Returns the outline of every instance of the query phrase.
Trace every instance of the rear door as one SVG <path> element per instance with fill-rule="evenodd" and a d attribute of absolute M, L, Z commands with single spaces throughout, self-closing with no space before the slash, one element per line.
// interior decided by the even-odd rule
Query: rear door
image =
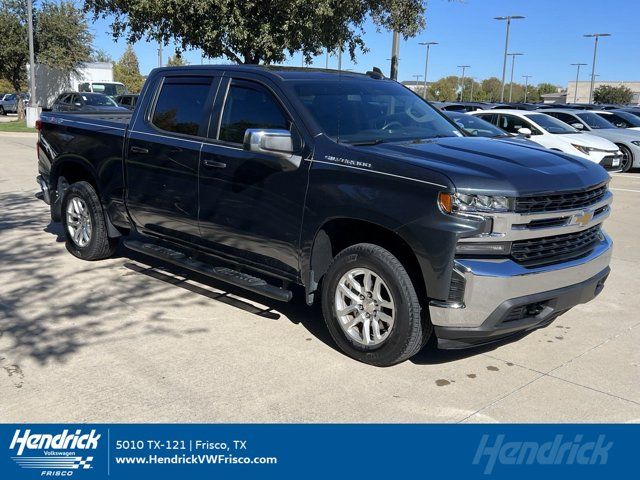
<path fill-rule="evenodd" d="M 237 74 L 232 78 L 225 78 L 220 87 L 210 133 L 211 140 L 203 145 L 199 188 L 200 202 L 200 227 L 205 244 L 222 254 L 258 268 L 287 277 L 295 278 L 299 269 L 298 246 L 309 163 L 301 160 L 297 168 L 284 168 L 279 159 L 271 155 L 247 151 L 243 147 L 244 133 L 249 128 L 283 129 L 292 131 L 296 154 L 301 158 L 309 153 L 303 146 L 301 120 L 287 104 L 278 86 L 266 79 L 245 74 Z"/>
<path fill-rule="evenodd" d="M 129 211 L 141 230 L 166 237 L 193 242 L 197 242 L 200 236 L 198 221 L 198 176 L 202 144 L 208 128 L 211 106 L 218 78 L 210 72 L 200 74 L 192 70 L 189 75 L 179 74 L 157 77 L 156 81 L 146 94 L 152 100 L 145 110 L 137 113 L 132 125 L 126 153 L 127 198 Z"/>

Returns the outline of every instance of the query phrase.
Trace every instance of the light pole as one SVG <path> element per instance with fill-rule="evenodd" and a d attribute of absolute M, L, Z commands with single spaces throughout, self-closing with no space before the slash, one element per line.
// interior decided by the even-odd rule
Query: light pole
<path fill-rule="evenodd" d="M 525 86 L 524 103 L 528 102 L 527 101 L 528 91 L 528 84 L 529 78 L 533 77 L 530 75 L 524 75 L 521 77 L 525 78 Z"/>
<path fill-rule="evenodd" d="M 522 16 L 515 15 L 513 16 L 506 16 L 494 17 L 494 19 L 499 20 L 507 20 L 506 32 L 506 36 L 504 52 L 503 63 L 502 75 L 501 90 L 501 96 L 500 101 L 504 102 L 505 79 L 506 71 L 507 55 L 508 49 L 510 28 L 511 20 L 523 19 L 526 17 Z"/>
<path fill-rule="evenodd" d="M 596 33 L 594 34 L 585 34 L 584 37 L 591 38 L 595 38 L 594 45 L 594 50 L 592 66 L 591 80 L 588 103 L 592 103 L 593 94 L 595 78 L 595 70 L 597 50 L 599 39 L 601 37 L 607 37 L 612 35 L 608 33 Z"/>
<path fill-rule="evenodd" d="M 29 55 L 29 71 L 30 69 L 29 82 L 30 98 L 29 107 L 38 106 L 38 104 L 36 97 L 35 68 L 34 42 L 33 35 L 33 21 L 32 0 L 28 0 L 28 33 Z"/>
<path fill-rule="evenodd" d="M 577 67 L 576 78 L 574 93 L 574 98 L 573 103 L 577 103 L 578 84 L 580 71 L 581 66 L 585 66 L 588 64 L 584 63 L 572 63 L 571 65 Z"/>
<path fill-rule="evenodd" d="M 427 95 L 427 77 L 428 69 L 429 55 L 430 47 L 433 45 L 437 45 L 438 43 L 439 42 L 430 41 L 428 42 L 421 42 L 418 44 L 425 46 L 426 46 L 426 54 L 425 63 L 423 91 L 423 96 L 426 101 Z"/>
<path fill-rule="evenodd" d="M 460 65 L 457 67 L 462 69 L 461 82 L 460 101 L 462 102 L 463 100 L 464 86 L 465 73 L 466 69 L 472 67 L 469 65 Z"/>
<path fill-rule="evenodd" d="M 516 56 L 520 56 L 524 54 L 522 53 L 509 53 L 508 55 L 512 57 L 512 63 L 510 81 L 509 99 L 509 103 L 513 102 L 512 101 L 513 81 L 513 80 L 515 61 Z"/>
<path fill-rule="evenodd" d="M 162 67 L 163 65 L 163 58 L 162 47 L 162 43 L 161 40 L 158 44 L 158 50 L 157 48 L 158 54 L 158 67 Z"/>
<path fill-rule="evenodd" d="M 326 52 L 325 65 L 325 69 L 328 69 L 329 67 L 329 50 L 327 47 Z"/>

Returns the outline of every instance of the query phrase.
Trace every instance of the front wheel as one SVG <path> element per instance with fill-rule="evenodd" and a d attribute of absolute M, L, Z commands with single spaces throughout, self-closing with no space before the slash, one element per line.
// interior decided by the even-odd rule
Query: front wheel
<path fill-rule="evenodd" d="M 632 168 L 634 161 L 633 155 L 630 149 L 624 145 L 619 145 L 619 148 L 622 154 L 621 164 L 620 168 L 622 173 L 626 173 Z"/>
<path fill-rule="evenodd" d="M 322 292 L 323 315 L 333 339 L 346 354 L 360 361 L 377 366 L 388 366 L 402 362 L 417 353 L 430 337 L 432 327 L 428 321 L 422 322 L 421 307 L 416 291 L 408 274 L 397 258 L 384 248 L 371 244 L 357 244 L 344 250 L 336 256 L 324 277 Z"/>
<path fill-rule="evenodd" d="M 5 111 L 3 106 L 0 106 L 0 115 L 4 116 L 5 114 L 6 116 L 6 111 Z"/>
<path fill-rule="evenodd" d="M 108 237 L 106 222 L 101 203 L 93 186 L 87 182 L 81 181 L 70 185 L 65 191 L 61 207 L 61 218 L 64 229 L 67 249 L 76 257 L 86 260 L 97 260 L 110 257 L 114 252 L 117 245 L 117 240 Z"/>

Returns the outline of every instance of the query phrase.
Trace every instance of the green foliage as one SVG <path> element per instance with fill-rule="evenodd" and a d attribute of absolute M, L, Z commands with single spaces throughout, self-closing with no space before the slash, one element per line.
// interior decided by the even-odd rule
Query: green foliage
<path fill-rule="evenodd" d="M 109 0 L 85 0 L 85 9 L 96 17 L 112 19 L 112 31 L 114 38 L 126 37 L 131 44 L 143 38 L 164 42 L 174 41 L 184 49 L 192 48 L 201 49 L 207 57 L 226 57 L 237 63 L 276 63 L 284 61 L 287 54 L 302 51 L 307 61 L 327 48 L 334 51 L 343 46 L 355 61 L 356 50 L 366 51 L 363 37 L 365 21 L 370 17 L 379 28 L 398 29 L 405 38 L 413 36 L 425 27 L 425 4 L 422 0 L 247 0 Z"/>
<path fill-rule="evenodd" d="M 459 81 L 460 79 L 456 76 L 449 76 L 440 79 L 430 84 L 428 89 L 429 97 L 430 99 L 438 101 L 453 101 L 457 100 Z"/>
<path fill-rule="evenodd" d="M 537 88 L 538 94 L 541 95 L 552 93 L 556 93 L 558 90 L 558 86 L 548 83 L 540 83 Z"/>
<path fill-rule="evenodd" d="M 92 51 L 91 44 L 93 38 L 90 32 L 83 12 L 75 7 L 71 1 L 63 1 L 58 3 L 48 2 L 43 2 L 40 9 L 36 15 L 37 26 L 35 34 L 36 54 L 37 63 L 41 64 L 67 72 L 75 72 L 80 63 L 89 60 Z"/>
<path fill-rule="evenodd" d="M 167 61 L 167 66 L 181 66 L 188 65 L 188 64 L 182 57 L 179 52 L 175 52 L 177 53 L 174 55 L 169 57 Z"/>
<path fill-rule="evenodd" d="M 102 62 L 113 63 L 113 58 L 105 51 L 101 49 L 96 49 L 98 50 L 93 50 L 89 59 L 89 61 L 94 62 Z"/>
<path fill-rule="evenodd" d="M 72 1 L 64 0 L 60 2 L 44 1 L 38 9 L 34 8 L 34 45 L 36 62 L 68 72 L 75 71 L 80 62 L 90 59 L 92 37 L 89 31 L 83 12 L 75 7 Z M 14 0 L 0 0 L 0 62 L 0 77 L 11 83 L 14 90 L 19 91 L 23 89 L 26 83 L 26 67 L 29 57 L 27 30 L 28 19 L 25 2 Z"/>
<path fill-rule="evenodd" d="M 618 87 L 607 85 L 601 85 L 594 90 L 593 95 L 594 102 L 606 104 L 608 103 L 617 104 L 627 104 L 631 102 L 633 97 L 633 91 L 624 85 L 616 86 Z"/>
<path fill-rule="evenodd" d="M 144 83 L 144 79 L 140 73 L 138 59 L 131 45 L 128 45 L 125 51 L 119 60 L 114 65 L 113 73 L 115 81 L 123 83 L 129 92 L 139 93 Z"/>

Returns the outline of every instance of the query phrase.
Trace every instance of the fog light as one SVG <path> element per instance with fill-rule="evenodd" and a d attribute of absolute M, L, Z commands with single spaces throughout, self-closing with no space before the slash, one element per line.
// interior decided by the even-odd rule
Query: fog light
<path fill-rule="evenodd" d="M 470 255 L 474 254 L 479 255 L 509 255 L 511 246 L 510 242 L 461 242 L 456 245 L 456 254 L 461 254 Z"/>

